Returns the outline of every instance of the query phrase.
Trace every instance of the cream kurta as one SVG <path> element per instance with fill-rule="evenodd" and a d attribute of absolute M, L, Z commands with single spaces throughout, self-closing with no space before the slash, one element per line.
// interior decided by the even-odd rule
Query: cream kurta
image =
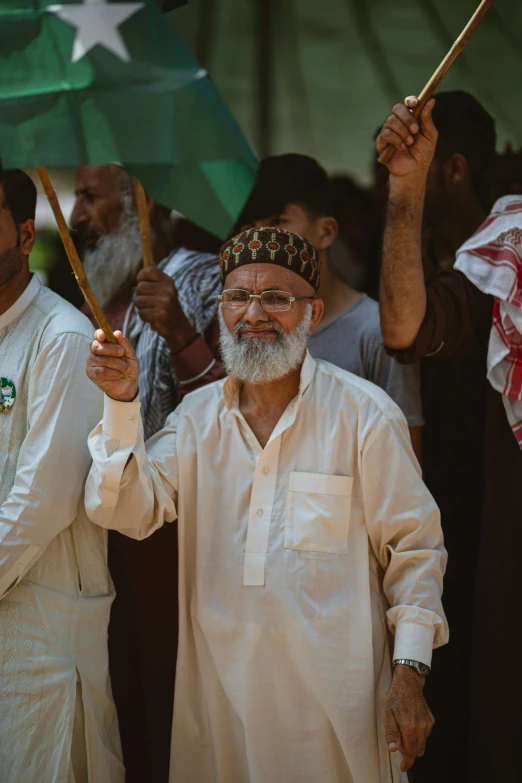
<path fill-rule="evenodd" d="M 382 727 L 381 708 L 391 677 L 386 625 L 396 634 L 395 656 L 431 663 L 431 650 L 449 638 L 440 598 L 446 559 L 438 510 L 421 479 L 402 412 L 378 387 L 307 355 L 302 371 L 300 392 L 284 413 L 265 448 L 261 448 L 238 408 L 238 383 L 229 378 L 190 394 L 159 433 L 144 446 L 138 403 L 119 403 L 106 398 L 103 422 L 91 433 L 90 446 L 94 461 L 86 487 L 86 508 L 93 522 L 141 539 L 178 515 L 180 564 L 180 633 L 170 783 L 388 783 L 401 781 L 398 753 L 390 759 Z"/>
<path fill-rule="evenodd" d="M 0 415 L 0 717 L 0 782 L 10 783 L 122 783 L 124 778 L 116 716 L 108 680 L 107 629 L 113 590 L 106 563 L 106 533 L 88 521 L 82 506 L 82 492 L 90 461 L 85 439 L 102 411 L 102 396 L 84 375 L 93 330 L 87 319 L 70 305 L 33 279 L 24 292 L 6 313 L 0 315 L 0 375 L 16 384 L 16 403 Z"/>

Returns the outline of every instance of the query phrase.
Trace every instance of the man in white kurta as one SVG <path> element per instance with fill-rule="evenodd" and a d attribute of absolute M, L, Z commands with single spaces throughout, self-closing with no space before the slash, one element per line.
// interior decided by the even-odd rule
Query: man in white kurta
<path fill-rule="evenodd" d="M 4 172 L 0 192 L 0 373 L 12 401 L 0 411 L 0 747 L 0 782 L 5 783 L 124 783 L 116 715 L 108 681 L 107 630 L 113 591 L 106 563 L 106 533 L 87 519 L 82 502 L 83 484 L 89 468 L 89 454 L 84 440 L 101 412 L 101 396 L 85 377 L 85 362 L 92 332 L 88 319 L 29 275 L 28 256 L 34 241 L 34 208 L 37 193 L 30 179 L 21 172 Z"/>
<path fill-rule="evenodd" d="M 422 481 L 403 414 L 382 389 L 301 351 L 296 372 L 296 390 L 265 443 L 260 441 L 244 404 L 245 383 L 233 376 L 190 394 L 159 433 L 144 444 L 139 399 L 129 401 L 136 393 L 136 385 L 124 389 L 118 375 L 137 379 L 136 360 L 129 343 L 120 336 L 120 360 L 98 332 L 88 375 L 107 390 L 103 420 L 89 437 L 93 462 L 86 489 L 86 507 L 91 520 L 140 540 L 165 523 L 178 519 L 180 563 L 180 631 L 171 762 L 171 783 L 391 783 L 405 780 L 399 753 L 389 753 L 390 732 L 383 729 L 382 708 L 392 677 L 387 628 L 395 635 L 394 659 L 408 659 L 430 666 L 433 647 L 447 642 L 447 628 L 441 604 L 442 577 L 446 561 L 438 511 Z M 269 262 L 263 271 L 258 243 L 250 266 L 222 272 L 228 286 L 259 295 L 262 290 L 286 290 L 297 299 L 313 299 L 313 320 L 322 311 L 315 298 L 298 296 L 299 273 Z M 241 323 L 244 329 L 269 329 L 260 302 L 250 299 Z M 227 294 L 234 308 L 241 296 Z M 262 229 L 254 243 L 264 242 Z"/>

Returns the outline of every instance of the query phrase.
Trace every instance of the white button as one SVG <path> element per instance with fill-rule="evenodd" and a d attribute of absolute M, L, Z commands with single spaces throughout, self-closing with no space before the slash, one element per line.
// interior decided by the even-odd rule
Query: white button
<path fill-rule="evenodd" d="M 263 517 L 264 516 L 264 512 L 263 509 L 259 509 L 257 512 L 257 516 L 259 517 Z"/>
<path fill-rule="evenodd" d="M 269 468 L 266 466 L 264 466 L 262 470 L 263 474 L 266 475 L 269 473 Z"/>

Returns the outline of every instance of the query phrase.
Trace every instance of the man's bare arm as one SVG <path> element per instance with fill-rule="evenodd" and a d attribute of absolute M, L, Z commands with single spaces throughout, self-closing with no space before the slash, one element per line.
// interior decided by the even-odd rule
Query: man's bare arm
<path fill-rule="evenodd" d="M 388 166 L 390 174 L 388 212 L 385 231 L 381 275 L 380 309 L 381 327 L 385 343 L 389 348 L 406 349 L 414 343 L 425 315 L 426 307 L 426 292 L 422 261 L 422 222 L 427 175 L 434 153 L 437 140 L 437 132 L 430 117 L 435 102 L 431 100 L 417 121 L 404 104 L 396 105 L 376 141 L 379 153 L 390 143 L 396 150 Z M 406 100 L 410 107 L 415 107 L 417 99 L 411 98 Z"/>
<path fill-rule="evenodd" d="M 426 293 L 422 259 L 422 223 L 425 183 L 412 183 L 412 187 L 407 189 L 390 178 L 390 187 L 387 217 L 383 246 L 380 292 L 380 310 L 381 328 L 385 345 L 394 349 L 406 349 L 414 343 L 425 315 L 426 307 Z"/>

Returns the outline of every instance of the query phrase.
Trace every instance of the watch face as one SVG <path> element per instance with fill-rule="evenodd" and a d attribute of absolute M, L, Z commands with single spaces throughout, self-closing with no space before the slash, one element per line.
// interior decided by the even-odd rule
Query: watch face
<path fill-rule="evenodd" d="M 418 664 L 421 675 L 426 676 L 429 674 L 430 670 L 431 669 L 427 666 L 421 663 Z"/>

